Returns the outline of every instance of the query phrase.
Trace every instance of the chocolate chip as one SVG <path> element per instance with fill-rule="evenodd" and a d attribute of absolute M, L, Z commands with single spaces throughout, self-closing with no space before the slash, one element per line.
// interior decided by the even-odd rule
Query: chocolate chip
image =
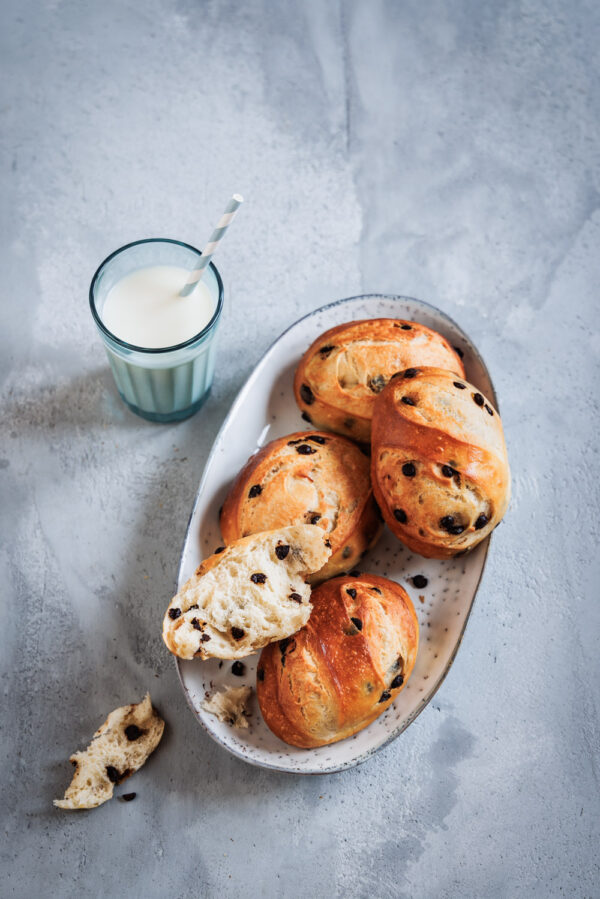
<path fill-rule="evenodd" d="M 426 587 L 428 583 L 428 579 L 424 576 L 419 574 L 412 578 L 412 582 L 415 587 L 419 589 Z"/>
<path fill-rule="evenodd" d="M 253 574 L 249 577 L 251 581 L 256 584 L 263 584 L 267 581 L 267 576 L 263 573 L 258 572 Z"/>
<path fill-rule="evenodd" d="M 284 560 L 288 554 L 290 549 L 290 545 L 280 545 L 275 547 L 275 554 L 279 560 Z"/>
<path fill-rule="evenodd" d="M 472 397 L 475 403 L 480 407 L 484 405 L 485 401 L 483 396 L 479 393 L 473 393 Z"/>
<path fill-rule="evenodd" d="M 225 551 L 225 546 L 219 546 L 214 550 L 214 554 L 219 554 Z"/>
<path fill-rule="evenodd" d="M 368 384 L 369 389 L 376 394 L 382 391 L 386 384 L 385 376 L 381 375 L 377 375 L 369 379 Z"/>
<path fill-rule="evenodd" d="M 403 685 L 404 680 L 403 675 L 400 674 L 395 677 L 392 681 L 390 685 L 391 690 L 392 689 L 396 689 Z"/>
<path fill-rule="evenodd" d="M 211 636 L 205 633 L 204 633 L 201 638 L 201 642 L 207 642 L 211 640 Z"/>
<path fill-rule="evenodd" d="M 412 397 L 406 396 L 401 397 L 401 402 L 407 405 L 412 406 L 416 406 L 416 402 Z"/>
<path fill-rule="evenodd" d="M 136 741 L 144 733 L 138 726 L 134 724 L 129 724 L 125 729 L 125 735 L 129 741 Z"/>
<path fill-rule="evenodd" d="M 324 544 L 327 548 L 331 548 L 331 543 L 327 538 L 324 542 Z"/>
<path fill-rule="evenodd" d="M 441 528 L 445 530 L 449 533 L 455 535 L 461 534 L 465 529 L 464 525 L 456 524 L 454 516 L 448 515 L 440 519 L 439 523 Z"/>
<path fill-rule="evenodd" d="M 244 636 L 245 633 L 243 629 L 235 626 L 231 628 L 232 637 L 236 640 L 241 640 Z"/>
<path fill-rule="evenodd" d="M 297 452 L 302 455 L 308 455 L 316 453 L 317 451 L 316 449 L 305 443 L 295 448 Z"/>
<path fill-rule="evenodd" d="M 278 645 L 282 654 L 285 653 L 285 652 L 291 641 L 291 640 L 290 636 L 279 641 Z"/>
<path fill-rule="evenodd" d="M 453 383 L 455 387 L 462 390 L 462 389 L 466 389 L 466 385 L 460 382 L 454 381 Z"/>
<path fill-rule="evenodd" d="M 413 378 L 419 373 L 417 369 L 413 368 L 409 368 L 404 371 L 403 376 L 406 379 L 411 379 Z"/>
<path fill-rule="evenodd" d="M 192 610 L 197 609 L 199 608 L 198 604 L 194 604 L 189 606 L 188 611 Z"/>
<path fill-rule="evenodd" d="M 181 614 L 181 609 L 177 608 L 171 608 L 168 612 L 169 617 L 173 620 L 176 620 Z"/>
<path fill-rule="evenodd" d="M 402 324 L 401 327 L 402 330 L 411 330 L 412 328 L 412 326 L 408 324 Z"/>
<path fill-rule="evenodd" d="M 246 669 L 244 664 L 239 661 L 235 661 L 232 665 L 231 670 L 233 675 L 240 677 L 244 676 Z"/>
<path fill-rule="evenodd" d="M 198 618 L 193 618 L 191 622 L 194 629 L 201 631 L 202 630 L 202 626 L 199 621 Z"/>
<path fill-rule="evenodd" d="M 106 774 L 111 783 L 115 784 L 119 783 L 120 775 L 117 769 L 114 766 L 110 765 L 106 767 Z"/>
<path fill-rule="evenodd" d="M 445 477 L 450 478 L 451 478 L 457 473 L 451 466 L 447 465 L 443 465 L 442 468 L 442 472 Z"/>
<path fill-rule="evenodd" d="M 292 592 L 289 596 L 290 599 L 298 603 L 302 603 L 302 596 L 296 592 Z"/>
<path fill-rule="evenodd" d="M 494 415 L 494 412 L 492 408 L 486 403 L 485 406 L 485 408 L 489 415 L 492 416 Z"/>
<path fill-rule="evenodd" d="M 310 516 L 309 521 L 313 525 L 318 523 L 322 516 L 318 513 L 309 513 Z"/>
<path fill-rule="evenodd" d="M 323 358 L 325 358 L 336 348 L 335 345 L 327 345 L 320 348 L 319 352 Z"/>
<path fill-rule="evenodd" d="M 402 469 L 402 473 L 407 477 L 411 478 L 415 476 L 416 472 L 416 468 L 414 464 L 409 462 L 403 464 Z"/>
<path fill-rule="evenodd" d="M 453 348 L 457 354 L 461 359 L 464 357 L 464 353 L 459 347 L 455 346 Z"/>
<path fill-rule="evenodd" d="M 312 424 L 312 420 L 310 416 L 307 412 L 303 412 L 301 416 L 303 420 L 304 420 L 310 424 Z"/>
<path fill-rule="evenodd" d="M 348 588 L 347 587 L 346 592 L 352 599 L 356 599 L 357 593 L 356 589 L 352 588 Z"/>
<path fill-rule="evenodd" d="M 382 591 L 377 587 L 372 587 L 371 589 L 375 592 L 379 594 L 380 595 L 382 595 Z"/>
<path fill-rule="evenodd" d="M 300 394 L 303 401 L 308 405 L 313 404 L 315 399 L 314 395 L 310 387 L 306 384 L 302 384 L 300 388 Z"/>
<path fill-rule="evenodd" d="M 403 524 L 407 522 L 407 515 L 403 509 L 395 509 L 393 513 L 397 521 Z"/>
<path fill-rule="evenodd" d="M 351 619 L 350 619 L 357 629 L 358 631 L 362 631 L 363 624 L 361 619 L 355 617 L 351 617 Z"/>
<path fill-rule="evenodd" d="M 383 703 L 391 698 L 391 694 L 390 692 L 386 690 L 381 695 L 379 700 L 378 701 L 379 703 Z"/>
<path fill-rule="evenodd" d="M 312 441 L 320 445 L 324 445 L 326 442 L 326 438 L 322 436 L 318 435 L 310 435 L 305 438 L 308 441 Z"/>
<path fill-rule="evenodd" d="M 133 801 L 136 797 L 136 792 L 130 792 L 125 794 L 124 794 L 120 797 L 119 797 L 122 801 L 127 802 Z"/>
<path fill-rule="evenodd" d="M 254 484 L 250 489 L 248 495 L 249 498 L 254 498 L 258 496 L 262 493 L 262 489 L 261 485 L 257 484 Z"/>
<path fill-rule="evenodd" d="M 488 516 L 482 513 L 480 514 L 475 522 L 474 527 L 478 530 L 483 528 L 487 524 L 489 520 Z"/>
<path fill-rule="evenodd" d="M 351 554 L 352 550 L 350 546 L 345 546 L 342 553 L 342 558 L 347 559 Z"/>
<path fill-rule="evenodd" d="M 263 668 L 259 668 L 257 671 L 257 680 L 261 682 L 263 682 L 264 681 L 265 673 Z"/>
<path fill-rule="evenodd" d="M 304 438 L 300 438 L 292 440 L 291 440 L 287 442 L 288 447 L 289 446 L 294 446 L 298 444 L 303 442 Z"/>

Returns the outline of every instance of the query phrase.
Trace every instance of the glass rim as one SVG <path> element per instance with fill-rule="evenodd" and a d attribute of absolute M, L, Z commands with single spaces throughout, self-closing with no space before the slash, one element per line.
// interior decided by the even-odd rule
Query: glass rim
<path fill-rule="evenodd" d="M 191 346 L 208 333 L 218 321 L 222 310 L 224 295 L 223 283 L 219 272 L 213 262 L 208 263 L 217 281 L 218 289 L 218 296 L 215 312 L 205 327 L 195 335 L 184 342 L 166 347 L 148 348 L 129 343 L 119 338 L 104 325 L 96 307 L 95 296 L 95 287 L 101 273 L 107 264 L 119 254 L 134 247 L 151 243 L 174 244 L 190 250 L 201 257 L 203 253 L 195 247 L 185 242 L 167 238 L 148 238 L 131 242 L 120 247 L 114 251 L 101 262 L 94 274 L 89 289 L 89 300 L 91 312 L 95 322 L 101 332 L 121 347 L 140 353 L 151 354 L 157 354 L 173 352 Z"/>

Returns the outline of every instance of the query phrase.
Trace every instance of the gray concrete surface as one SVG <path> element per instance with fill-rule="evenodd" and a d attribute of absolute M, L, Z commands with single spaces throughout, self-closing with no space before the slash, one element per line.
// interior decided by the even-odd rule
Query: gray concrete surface
<path fill-rule="evenodd" d="M 2 71 L 0 417 L 2 756 L 2 896 L 501 897 L 598 896 L 599 479 L 598 418 L 600 175 L 599 7 L 592 1 L 318 2 L 151 0 L 4 0 L 0 33 Z M 331 299 L 367 291 L 402 292 L 433 301 L 454 317 L 481 346 L 499 392 L 514 474 L 514 500 L 496 538 L 476 606 L 455 665 L 433 703 L 402 737 L 360 768 L 335 776 L 300 779 L 250 768 L 211 743 L 191 717 L 159 634 L 161 615 L 173 587 L 188 514 L 209 448 L 232 400 L 264 348 L 299 315 Z M 227 287 L 227 304 L 215 390 L 201 415 L 177 426 L 155 426 L 134 418 L 119 402 L 87 306 L 87 286 L 98 261 L 123 242 L 155 234 L 201 243 L 233 189 L 248 199 L 218 259 Z M 137 800 L 71 815 L 51 808 L 70 779 L 69 753 L 84 744 L 108 710 L 149 690 L 169 723 L 162 747 L 130 784 Z"/>

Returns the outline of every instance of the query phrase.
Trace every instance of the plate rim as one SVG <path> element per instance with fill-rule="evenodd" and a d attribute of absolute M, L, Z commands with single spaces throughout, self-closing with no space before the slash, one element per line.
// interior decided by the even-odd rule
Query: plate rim
<path fill-rule="evenodd" d="M 223 743 L 205 724 L 192 701 L 182 675 L 180 659 L 175 656 L 174 662 L 178 678 L 188 704 L 196 720 L 215 743 L 236 757 L 253 766 L 295 776 L 314 776 L 339 773 L 363 763 L 400 736 L 416 719 L 429 704 L 445 680 L 454 662 L 464 636 L 484 574 L 492 537 L 491 533 L 482 544 L 484 551 L 480 574 L 458 638 L 443 671 L 428 693 L 405 721 L 390 733 L 384 741 L 355 757 L 333 767 L 310 768 L 297 770 L 249 757 L 240 751 Z M 353 301 L 372 299 L 398 301 L 407 301 L 434 311 L 456 329 L 467 341 L 475 356 L 487 375 L 492 393 L 491 398 L 499 413 L 499 407 L 496 391 L 489 369 L 476 345 L 465 331 L 453 318 L 433 304 L 404 294 L 365 293 L 339 299 L 316 308 L 295 320 L 274 339 L 256 362 L 250 374 L 237 393 L 214 439 L 203 469 L 187 524 L 177 572 L 177 590 L 181 585 L 181 575 L 184 562 L 184 556 L 197 506 L 207 478 L 207 473 L 215 453 L 215 448 L 221 436 L 272 349 L 290 330 L 303 321 L 321 312 Z"/>

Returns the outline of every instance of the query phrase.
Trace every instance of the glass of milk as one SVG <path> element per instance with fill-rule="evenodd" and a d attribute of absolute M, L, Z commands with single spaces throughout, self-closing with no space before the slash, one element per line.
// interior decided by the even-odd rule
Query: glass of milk
<path fill-rule="evenodd" d="M 111 254 L 100 266 L 93 277 L 90 289 L 91 312 L 102 337 L 120 396 L 133 412 L 151 421 L 166 422 L 187 418 L 201 406 L 211 387 L 214 370 L 217 331 L 223 304 L 223 285 L 217 269 L 212 263 L 206 268 L 202 280 L 188 297 L 178 296 L 190 273 L 197 266 L 201 252 L 189 245 L 169 239 L 147 239 L 128 244 Z"/>

